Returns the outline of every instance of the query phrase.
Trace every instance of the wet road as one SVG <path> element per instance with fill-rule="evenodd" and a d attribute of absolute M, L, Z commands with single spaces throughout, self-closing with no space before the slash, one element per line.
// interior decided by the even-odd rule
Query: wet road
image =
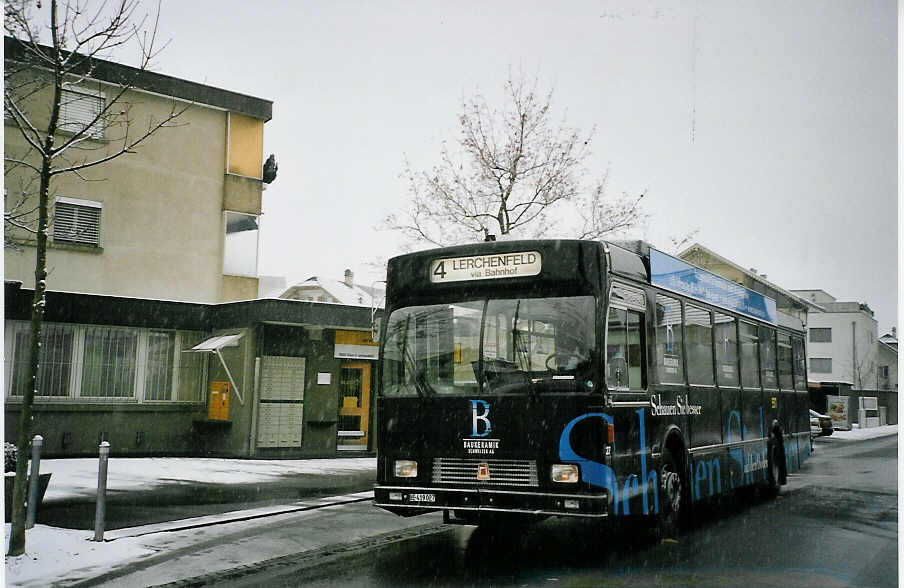
<path fill-rule="evenodd" d="M 419 536 L 392 537 L 338 553 L 326 552 L 298 563 L 285 559 L 218 585 L 239 586 L 388 586 L 411 585 L 446 586 L 663 586 L 897 586 L 897 436 L 855 443 L 819 440 L 817 452 L 774 502 L 746 496 L 709 508 L 677 543 L 660 543 L 619 530 L 604 531 L 592 525 L 556 519 L 525 527 L 489 531 L 472 527 L 429 527 Z"/>

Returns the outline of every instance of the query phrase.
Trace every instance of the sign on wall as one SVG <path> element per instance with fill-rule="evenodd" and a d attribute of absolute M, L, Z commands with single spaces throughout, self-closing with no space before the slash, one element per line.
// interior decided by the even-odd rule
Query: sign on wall
<path fill-rule="evenodd" d="M 351 359 L 374 360 L 378 359 L 378 344 L 374 342 L 370 331 L 349 331 L 337 330 L 335 333 L 334 357 L 341 359 Z"/>
<path fill-rule="evenodd" d="M 261 358 L 260 395 L 257 430 L 257 447 L 300 447 L 302 439 L 303 407 L 305 380 L 305 358 L 266 356 Z"/>

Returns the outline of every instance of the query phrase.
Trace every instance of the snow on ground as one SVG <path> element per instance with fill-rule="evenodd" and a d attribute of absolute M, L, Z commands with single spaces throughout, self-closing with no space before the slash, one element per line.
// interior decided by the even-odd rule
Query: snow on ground
<path fill-rule="evenodd" d="M 139 545 L 137 538 L 124 539 L 113 542 L 98 543 L 93 541 L 93 531 L 63 529 L 38 524 L 26 532 L 26 554 L 16 557 L 6 557 L 5 586 L 38 587 L 47 586 L 64 578 L 68 580 L 93 577 L 110 569 L 114 564 L 150 555 L 154 552 Z M 10 525 L 6 523 L 4 546 L 8 546 Z"/>
<path fill-rule="evenodd" d="M 890 425 L 867 428 L 861 428 L 855 423 L 854 427 L 851 431 L 835 430 L 831 437 L 834 439 L 851 440 L 861 440 L 874 438 L 896 434 L 898 429 L 898 425 Z"/>
<path fill-rule="evenodd" d="M 200 482 L 216 484 L 273 482 L 284 476 L 303 474 L 338 475 L 376 469 L 376 458 L 353 458 L 290 460 L 260 460 L 196 458 L 112 458 L 108 460 L 107 491 L 120 491 L 132 489 L 148 489 L 156 485 Z M 45 496 L 45 501 L 76 496 L 92 496 L 96 495 L 98 458 L 81 458 L 77 459 L 57 459 L 41 460 L 40 472 L 53 474 Z"/>
<path fill-rule="evenodd" d="M 201 458 L 117 458 L 109 458 L 107 489 L 112 490 L 147 489 L 155 485 L 198 482 L 227 484 L 240 483 L 273 482 L 283 476 L 300 474 L 339 475 L 376 469 L 376 458 L 353 458 L 290 460 L 256 460 Z M 39 524 L 26 532 L 26 554 L 15 558 L 6 557 L 5 586 L 46 586 L 58 580 L 93 577 L 111 568 L 114 564 L 152 554 L 150 550 L 139 545 L 134 537 L 99 543 L 93 542 L 93 531 L 68 530 Z M 53 474 L 44 500 L 96 495 L 98 458 L 80 459 L 49 459 L 40 461 L 40 472 Z M 6 523 L 4 548 L 8 547 L 10 525 Z"/>

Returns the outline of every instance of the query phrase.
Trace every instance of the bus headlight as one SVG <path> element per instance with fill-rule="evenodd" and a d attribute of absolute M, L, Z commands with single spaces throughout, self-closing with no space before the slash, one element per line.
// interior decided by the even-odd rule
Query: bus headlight
<path fill-rule="evenodd" d="M 579 480 L 579 470 L 577 465 L 571 464 L 553 464 L 551 468 L 551 481 L 559 483 L 577 483 Z"/>
<path fill-rule="evenodd" d="M 412 460 L 396 460 L 394 464 L 394 473 L 396 477 L 409 478 L 417 477 L 418 471 L 417 462 Z"/>

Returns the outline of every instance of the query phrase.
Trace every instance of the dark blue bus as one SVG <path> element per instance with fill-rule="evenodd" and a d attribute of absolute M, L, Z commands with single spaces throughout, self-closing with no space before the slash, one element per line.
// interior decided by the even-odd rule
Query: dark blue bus
<path fill-rule="evenodd" d="M 570 239 L 490 242 L 416 252 L 389 260 L 386 307 L 380 339 L 377 421 L 378 470 L 374 504 L 404 517 L 441 510 L 447 523 L 478 524 L 510 517 L 570 516 L 601 519 L 636 515 L 659 523 L 666 532 L 674 532 L 696 503 L 741 487 L 757 485 L 773 495 L 810 453 L 804 334 L 800 320 L 778 312 L 773 300 L 638 242 L 620 245 Z"/>

